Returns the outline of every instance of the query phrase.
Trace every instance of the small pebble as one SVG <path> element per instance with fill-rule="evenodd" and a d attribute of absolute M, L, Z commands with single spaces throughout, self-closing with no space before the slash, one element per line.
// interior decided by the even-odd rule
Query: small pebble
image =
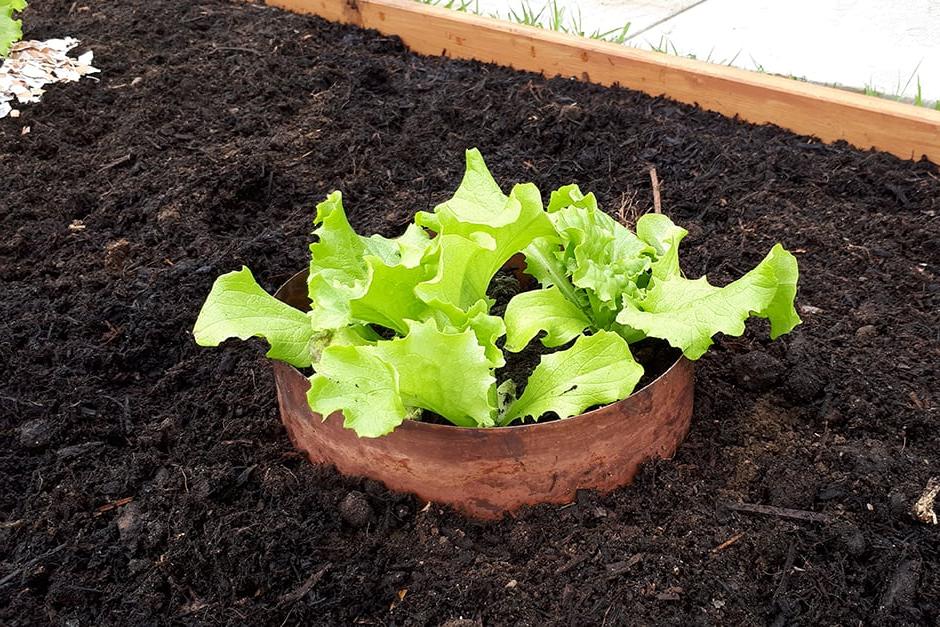
<path fill-rule="evenodd" d="M 358 491 L 350 491 L 339 505 L 339 511 L 344 521 L 353 527 L 360 528 L 368 524 L 372 517 L 373 512 L 365 495 Z"/>
<path fill-rule="evenodd" d="M 873 325 L 865 325 L 857 328 L 855 335 L 858 337 L 873 337 L 878 335 L 878 329 Z"/>

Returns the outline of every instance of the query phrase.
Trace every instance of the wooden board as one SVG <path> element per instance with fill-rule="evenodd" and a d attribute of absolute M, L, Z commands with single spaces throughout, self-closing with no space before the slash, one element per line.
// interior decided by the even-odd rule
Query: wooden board
<path fill-rule="evenodd" d="M 844 140 L 861 149 L 874 148 L 911 160 L 925 156 L 935 163 L 940 163 L 940 111 L 788 79 L 540 29 L 425 5 L 411 0 L 268 0 L 269 4 L 297 12 L 315 14 L 332 21 L 354 24 L 390 35 L 397 35 L 413 52 L 494 63 L 516 69 L 576 78 L 604 85 L 617 84 L 653 95 L 660 95 L 756 123 L 772 123 L 798 133 L 815 136 L 826 142 Z"/>

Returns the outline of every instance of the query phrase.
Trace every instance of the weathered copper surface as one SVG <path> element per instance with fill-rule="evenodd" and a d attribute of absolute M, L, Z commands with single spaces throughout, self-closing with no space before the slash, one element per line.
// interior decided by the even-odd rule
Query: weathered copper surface
<path fill-rule="evenodd" d="M 572 502 L 578 489 L 592 489 L 604 492 L 631 483 L 641 464 L 654 457 L 670 457 L 688 432 L 693 406 L 693 364 L 682 357 L 665 374 L 626 399 L 573 418 L 532 425 L 484 429 L 472 429 L 407 421 L 385 438 L 358 438 L 352 430 L 344 429 L 340 412 L 325 419 L 312 412 L 305 398 L 309 383 L 299 371 L 285 363 L 273 362 L 282 419 L 294 445 L 314 462 L 334 465 L 342 474 L 372 478 L 397 491 L 413 493 L 423 500 L 447 504 L 471 517 L 494 519 L 527 504 Z M 277 297 L 299 308 L 308 308 L 305 273 L 300 273 L 280 288 Z"/>

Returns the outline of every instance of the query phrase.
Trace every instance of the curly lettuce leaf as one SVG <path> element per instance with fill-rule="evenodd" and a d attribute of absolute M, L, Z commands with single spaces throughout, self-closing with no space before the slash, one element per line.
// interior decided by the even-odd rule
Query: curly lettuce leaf
<path fill-rule="evenodd" d="M 796 258 L 777 243 L 759 265 L 739 279 L 722 288 L 710 285 L 705 278 L 691 280 L 676 276 L 652 281 L 644 299 L 636 305 L 629 302 L 617 316 L 617 322 L 642 332 L 649 336 L 667 340 L 672 346 L 681 349 L 687 358 L 696 360 L 713 344 L 712 337 L 719 332 L 738 337 L 745 331 L 745 320 L 752 315 L 770 320 L 772 340 L 789 331 L 801 322 L 793 305 L 797 287 L 798 269 Z"/>
<path fill-rule="evenodd" d="M 543 356 L 528 380 L 522 395 L 510 404 L 500 419 L 499 425 L 507 425 L 516 420 L 531 417 L 536 420 L 547 412 L 556 412 L 562 419 L 582 413 L 587 407 L 606 404 L 625 398 L 631 393 L 642 376 L 643 368 L 633 358 L 626 341 L 614 332 L 600 331 L 593 335 L 579 337 L 571 348 Z"/>
<path fill-rule="evenodd" d="M 202 346 L 217 346 L 226 339 L 232 338 L 247 339 L 251 337 L 261 337 L 267 340 L 271 347 L 266 356 L 300 367 L 311 366 L 311 346 L 316 337 L 311 321 L 308 315 L 274 298 L 258 285 L 249 269 L 243 266 L 241 270 L 225 274 L 217 278 L 199 314 L 193 331 L 196 342 Z"/>
<path fill-rule="evenodd" d="M 429 306 L 416 296 L 416 287 L 430 278 L 432 268 L 426 265 L 411 267 L 402 264 L 388 265 L 377 256 L 368 256 L 364 259 L 367 266 L 367 280 L 363 294 L 349 300 L 349 312 L 352 319 L 362 322 L 378 324 L 404 335 L 408 331 L 407 320 L 419 320 L 425 317 Z"/>
<path fill-rule="evenodd" d="M 502 317 L 489 314 L 489 301 L 481 300 L 476 303 L 466 312 L 452 309 L 437 318 L 446 318 L 438 322 L 444 322 L 443 330 L 459 332 L 469 329 L 476 335 L 478 344 L 483 347 L 490 368 L 502 368 L 505 364 L 505 359 L 502 351 L 497 345 L 497 341 L 506 334 L 506 326 Z"/>
<path fill-rule="evenodd" d="M 596 207 L 569 206 L 558 210 L 552 214 L 552 221 L 565 246 L 565 262 L 573 284 L 578 287 L 589 290 L 597 300 L 595 308 L 606 307 L 612 310 L 619 309 L 619 302 L 624 294 L 632 294 L 635 290 L 636 278 L 651 266 L 649 255 L 653 250 L 649 245 Z"/>
<path fill-rule="evenodd" d="M 324 416 L 343 409 L 346 427 L 354 429 L 360 437 L 378 437 L 391 431 L 405 419 L 419 415 L 417 409 L 426 409 L 437 413 L 458 426 L 477 427 L 493 426 L 495 410 L 495 383 L 490 364 L 472 329 L 457 333 L 440 331 L 433 320 L 411 323 L 408 334 L 403 338 L 381 341 L 374 345 L 354 347 L 335 345 L 325 348 L 311 380 L 308 400 L 313 410 Z"/>
<path fill-rule="evenodd" d="M 18 19 L 13 19 L 13 13 L 21 11 L 25 9 L 27 5 L 26 0 L 0 0 L 0 57 L 5 57 L 9 52 L 11 45 L 22 38 L 22 21 Z"/>
<path fill-rule="evenodd" d="M 658 279 L 663 279 L 681 275 L 678 256 L 679 243 L 688 235 L 688 231 L 674 224 L 671 219 L 662 214 L 646 214 L 637 219 L 636 230 L 637 236 L 655 250 L 655 260 L 651 263 L 652 276 Z"/>
<path fill-rule="evenodd" d="M 520 352 L 536 336 L 543 331 L 547 334 L 541 340 L 545 347 L 555 347 L 564 345 L 593 325 L 581 308 L 564 296 L 556 285 L 547 288 L 520 293 L 514 296 L 507 305 L 504 315 L 507 335 L 505 349 L 511 352 Z"/>
<path fill-rule="evenodd" d="M 575 207 L 592 210 L 598 209 L 598 204 L 595 196 L 592 191 L 584 195 L 577 184 L 569 184 L 561 187 L 551 193 L 547 211 L 553 213 L 568 207 Z"/>
<path fill-rule="evenodd" d="M 470 237 L 456 234 L 448 234 L 438 235 L 434 240 L 436 271 L 433 277 L 415 287 L 414 292 L 424 302 L 435 309 L 446 309 L 450 307 L 465 311 L 481 299 L 485 299 L 488 285 L 492 277 L 488 267 L 479 263 L 480 259 L 493 250 L 495 243 L 487 234 L 472 233 Z"/>
<path fill-rule="evenodd" d="M 459 250 L 448 251 L 448 246 L 442 246 L 444 257 L 443 263 L 447 263 L 449 255 L 451 268 L 460 268 L 469 284 L 460 289 L 462 296 L 459 303 L 452 295 L 448 302 L 465 309 L 483 295 L 493 276 L 513 256 L 538 238 L 555 238 L 555 231 L 543 208 L 538 188 L 531 184 L 516 185 L 508 196 L 503 193 L 491 175 L 477 149 L 466 151 L 466 171 L 460 186 L 452 198 L 436 207 L 433 213 L 419 212 L 416 217 L 416 223 L 436 232 L 442 241 L 463 245 Z M 441 270 L 452 283 L 462 278 L 452 270 Z"/>
<path fill-rule="evenodd" d="M 375 351 L 385 360 L 394 365 L 399 374 L 400 388 L 406 404 L 433 411 L 459 426 L 492 426 L 494 407 L 490 401 L 490 389 L 495 383 L 488 360 L 472 329 L 454 333 L 440 331 L 432 320 L 421 323 L 412 323 L 408 336 L 377 344 Z"/>
<path fill-rule="evenodd" d="M 429 271 L 421 266 L 431 246 L 431 240 L 423 229 L 412 224 L 400 238 L 390 239 L 379 236 L 364 237 L 355 233 L 346 217 L 340 192 L 334 192 L 318 205 L 316 220 L 318 241 L 310 245 L 311 257 L 308 285 L 314 327 L 318 329 L 335 329 L 354 322 L 379 324 L 403 333 L 406 328 L 405 321 L 410 316 L 419 316 L 424 307 L 413 293 L 413 286 L 431 276 Z M 390 300 L 387 309 L 382 310 L 381 301 L 386 298 Z"/>
<path fill-rule="evenodd" d="M 564 260 L 563 248 L 559 243 L 566 244 L 556 232 L 556 237 L 536 240 L 524 250 L 527 265 L 526 272 L 538 280 L 543 287 L 557 286 L 573 303 L 583 299 L 586 305 L 586 297 L 576 296 L 567 274 L 567 265 Z M 563 208 L 574 207 L 589 210 L 597 210 L 597 202 L 593 193 L 583 194 L 577 184 L 570 184 L 551 192 L 547 210 L 554 229 L 556 227 L 554 214 Z"/>
<path fill-rule="evenodd" d="M 405 406 L 400 390 L 398 376 L 395 368 L 377 355 L 374 347 L 336 345 L 325 348 L 317 365 L 317 374 L 311 377 L 307 398 L 311 409 L 326 418 L 334 412 L 343 411 L 344 427 L 355 430 L 359 437 L 379 437 L 389 433 L 415 413 Z"/>
<path fill-rule="evenodd" d="M 650 268 L 655 249 L 598 208 L 594 194 L 583 194 L 577 185 L 568 185 L 552 192 L 547 213 L 555 229 L 560 246 L 554 245 L 552 241 L 540 240 L 525 249 L 527 272 L 536 278 L 543 287 L 557 286 L 569 301 L 584 309 L 596 327 L 607 328 L 612 324 L 624 298 L 636 298 L 640 296 L 638 281 Z"/>

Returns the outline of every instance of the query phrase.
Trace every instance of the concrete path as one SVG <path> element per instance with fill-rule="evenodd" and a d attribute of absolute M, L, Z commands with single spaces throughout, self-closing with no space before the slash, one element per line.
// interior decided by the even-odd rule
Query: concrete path
<path fill-rule="evenodd" d="M 924 101 L 940 101 L 940 0 L 557 0 L 558 6 L 565 9 L 564 23 L 570 26 L 575 19 L 585 33 L 614 30 L 630 22 L 627 44 L 646 49 L 652 48 L 743 68 L 799 77 L 815 82 L 876 91 L 888 97 L 916 98 L 918 77 Z M 507 16 L 511 8 L 520 13 L 521 0 L 479 0 L 479 12 Z M 530 0 L 529 5 L 541 10 L 543 0 Z M 541 22 L 548 23 L 550 8 L 542 11 Z"/>

